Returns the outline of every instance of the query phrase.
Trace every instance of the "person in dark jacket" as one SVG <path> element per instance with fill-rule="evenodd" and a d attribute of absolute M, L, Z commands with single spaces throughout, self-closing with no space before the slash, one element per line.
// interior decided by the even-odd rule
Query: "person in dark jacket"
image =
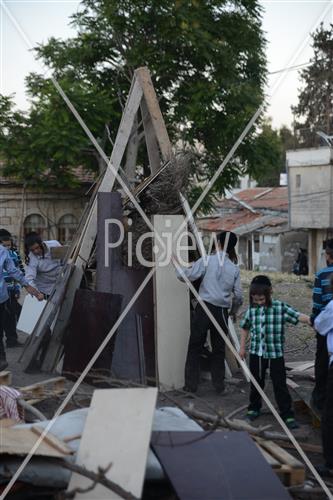
<path fill-rule="evenodd" d="M 19 347 L 23 345 L 18 340 L 16 328 L 18 318 L 21 310 L 21 306 L 18 301 L 20 294 L 21 288 L 20 284 L 5 271 L 4 276 L 7 286 L 9 298 L 4 307 L 3 321 L 3 325 L 6 338 L 6 345 L 8 348 L 15 347 Z M 6 248 L 16 268 L 18 268 L 24 275 L 24 267 L 19 253 L 13 243 L 12 235 L 7 230 L 2 228 L 0 231 L 0 244 Z"/>
<path fill-rule="evenodd" d="M 330 284 L 330 276 L 333 272 L 333 240 L 327 240 L 325 247 L 325 255 L 327 266 L 319 271 L 316 275 L 313 291 L 313 305 L 311 317 L 311 324 L 313 325 L 316 318 L 331 300 L 333 296 L 332 290 Z M 317 342 L 315 360 L 315 386 L 312 395 L 312 403 L 315 409 L 320 412 L 323 409 L 326 395 L 326 387 L 328 372 L 328 352 L 325 337 L 317 333 L 316 336 Z"/>

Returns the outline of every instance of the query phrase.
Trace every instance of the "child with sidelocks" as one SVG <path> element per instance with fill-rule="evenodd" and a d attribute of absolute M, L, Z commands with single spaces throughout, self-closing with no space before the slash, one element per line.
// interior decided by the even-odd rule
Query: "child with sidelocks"
<path fill-rule="evenodd" d="M 294 429 L 298 427 L 292 408 L 292 401 L 286 383 L 286 374 L 284 362 L 284 329 L 286 321 L 295 325 L 299 322 L 311 324 L 309 316 L 302 314 L 283 302 L 272 298 L 272 286 L 268 276 L 258 275 L 252 281 L 250 287 L 250 304 L 240 325 L 242 329 L 240 355 L 244 360 L 246 353 L 246 340 L 250 333 L 250 350 L 249 367 L 252 374 L 262 389 L 264 389 L 266 371 L 269 366 L 276 401 L 282 418 L 290 429 Z M 252 421 L 259 417 L 262 403 L 260 394 L 251 383 L 250 394 L 250 402 L 246 416 L 248 420 Z"/>

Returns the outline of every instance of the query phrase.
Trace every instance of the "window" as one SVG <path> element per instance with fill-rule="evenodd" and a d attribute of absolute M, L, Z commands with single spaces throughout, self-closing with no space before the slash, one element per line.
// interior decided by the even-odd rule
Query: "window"
<path fill-rule="evenodd" d="M 264 243 L 269 244 L 276 244 L 278 240 L 278 236 L 274 235 L 264 235 L 263 239 Z"/>
<path fill-rule="evenodd" d="M 260 251 L 260 242 L 259 235 L 255 234 L 254 237 L 254 252 L 259 253 Z"/>
<path fill-rule="evenodd" d="M 44 218 L 41 215 L 37 214 L 32 214 L 28 216 L 27 216 L 24 221 L 24 235 L 25 237 L 27 233 L 34 232 L 38 233 L 43 239 L 45 236 L 45 232 L 46 226 Z"/>
<path fill-rule="evenodd" d="M 76 218 L 75 216 L 70 214 L 66 214 L 59 219 L 58 226 L 58 241 L 63 244 L 67 244 L 71 242 L 76 231 L 78 223 Z"/>
<path fill-rule="evenodd" d="M 296 174 L 296 186 L 297 188 L 301 187 L 301 176 L 300 174 Z"/>

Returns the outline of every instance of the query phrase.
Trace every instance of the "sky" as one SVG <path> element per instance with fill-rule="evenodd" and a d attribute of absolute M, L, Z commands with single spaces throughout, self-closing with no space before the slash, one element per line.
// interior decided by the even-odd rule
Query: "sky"
<path fill-rule="evenodd" d="M 35 60 L 31 47 L 44 42 L 51 36 L 65 38 L 75 35 L 69 24 L 69 16 L 78 9 L 79 4 L 78 0 L 0 0 L 0 92 L 4 94 L 14 94 L 17 105 L 20 109 L 27 109 L 29 104 L 24 91 L 24 78 L 31 71 L 43 72 L 40 63 Z M 263 28 L 267 41 L 268 72 L 273 72 L 308 62 L 312 53 L 309 35 L 322 20 L 326 26 L 333 20 L 333 2 L 329 0 L 259 0 L 263 8 Z M 297 104 L 297 93 L 300 83 L 297 70 L 289 71 L 269 76 L 267 92 L 268 105 L 267 114 L 271 117 L 275 128 L 285 124 L 290 126 L 293 120 L 291 106 Z"/>

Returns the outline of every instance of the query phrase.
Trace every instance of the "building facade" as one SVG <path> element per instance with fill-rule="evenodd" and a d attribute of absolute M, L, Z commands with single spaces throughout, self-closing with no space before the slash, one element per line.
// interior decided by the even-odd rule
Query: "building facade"
<path fill-rule="evenodd" d="M 313 273 L 325 265 L 324 256 L 324 246 L 327 239 L 333 238 L 333 163 L 332 148 L 326 147 L 310 148 L 287 151 L 287 161 L 289 196 L 290 212 L 290 228 L 298 230 L 306 230 L 308 234 L 309 268 L 309 272 Z"/>
<path fill-rule="evenodd" d="M 77 228 L 84 209 L 90 198 L 89 189 L 93 181 L 93 175 L 84 173 L 78 169 L 79 186 L 74 189 L 57 189 L 53 188 L 40 190 L 33 188 L 24 188 L 21 182 L 4 177 L 0 177 L 0 227 L 8 230 L 13 236 L 22 248 L 24 235 L 32 231 L 39 233 L 44 240 L 55 239 L 66 245 L 70 242 Z"/>

